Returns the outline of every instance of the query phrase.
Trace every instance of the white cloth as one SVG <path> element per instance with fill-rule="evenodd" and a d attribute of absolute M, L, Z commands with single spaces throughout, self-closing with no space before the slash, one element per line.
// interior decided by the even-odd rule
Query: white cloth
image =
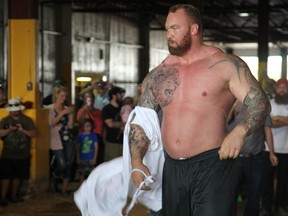
<path fill-rule="evenodd" d="M 143 160 L 143 162 L 149 169 L 156 181 L 148 185 L 152 188 L 150 191 L 140 191 L 137 198 L 138 202 L 150 209 L 157 211 L 161 209 L 162 205 L 161 201 L 162 197 L 162 172 L 164 161 L 164 157 L 159 122 L 157 114 L 154 110 L 137 106 L 131 113 L 130 115 L 124 131 L 123 156 L 102 164 L 95 168 L 89 176 L 87 180 L 83 182 L 79 189 L 74 194 L 74 201 L 81 212 L 82 216 L 115 216 L 122 215 L 122 211 L 126 204 L 128 193 L 131 197 L 137 189 L 132 182 L 130 178 L 131 166 L 128 138 L 130 128 L 130 124 L 136 124 L 142 127 L 150 141 L 149 148 Z"/>
<path fill-rule="evenodd" d="M 273 128 L 272 127 L 272 131 L 274 143 L 274 149 L 275 153 L 283 153 L 287 154 L 288 152 L 288 126 L 283 126 L 285 127 Z M 271 117 L 278 116 L 288 116 L 288 105 L 281 104 L 277 104 L 273 98 L 271 101 L 270 99 L 271 109 L 271 114 L 270 112 Z M 269 149 L 266 142 L 265 143 L 265 151 L 269 151 Z"/>

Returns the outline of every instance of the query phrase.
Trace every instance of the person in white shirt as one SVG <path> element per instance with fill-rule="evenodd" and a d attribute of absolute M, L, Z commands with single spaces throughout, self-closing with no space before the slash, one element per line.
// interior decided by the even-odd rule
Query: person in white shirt
<path fill-rule="evenodd" d="M 262 197 L 263 215 L 271 215 L 272 213 L 273 196 L 274 188 L 274 177 L 276 172 L 277 180 L 277 184 L 275 193 L 275 209 L 278 213 L 278 215 L 288 215 L 288 212 L 285 208 L 287 201 L 287 190 L 288 174 L 287 170 L 288 164 L 288 102 L 288 82 L 286 78 L 281 78 L 276 82 L 275 97 L 270 100 L 271 106 L 272 128 L 272 132 L 274 139 L 274 150 L 278 158 L 278 167 L 272 166 L 272 165 L 269 159 L 269 150 L 266 142 L 266 146 L 264 158 L 265 162 L 264 167 L 264 173 L 263 192 Z"/>

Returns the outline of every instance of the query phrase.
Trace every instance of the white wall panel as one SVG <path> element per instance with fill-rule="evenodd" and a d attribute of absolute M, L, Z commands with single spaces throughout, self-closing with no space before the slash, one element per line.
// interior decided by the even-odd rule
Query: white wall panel
<path fill-rule="evenodd" d="M 166 32 L 164 31 L 150 31 L 150 59 L 149 70 L 151 70 L 155 67 L 159 65 L 168 55 L 169 53 L 167 47 Z"/>
<path fill-rule="evenodd" d="M 104 39 L 109 37 L 109 26 L 106 25 L 108 18 L 108 21 L 110 16 L 101 14 L 81 13 L 74 13 L 72 19 L 72 26 L 73 30 L 72 31 L 74 36 L 73 41 L 73 69 L 78 73 L 102 73 L 106 72 L 104 55 L 105 57 L 106 48 L 105 44 L 108 42 Z"/>
<path fill-rule="evenodd" d="M 56 72 L 56 36 L 52 34 L 48 34 L 47 31 L 51 31 L 51 32 L 55 31 L 55 12 L 53 7 L 45 7 L 44 10 L 44 16 L 43 25 L 44 34 L 40 35 L 39 38 L 39 54 L 41 53 L 41 48 L 40 44 L 41 36 L 43 36 L 43 51 L 42 49 L 43 55 L 43 76 L 42 78 L 41 57 L 39 56 L 39 73 L 38 77 L 43 81 L 43 95 L 44 97 L 50 94 L 52 88 L 53 80 L 55 80 Z M 40 86 L 41 88 L 42 90 L 42 86 Z"/>
<path fill-rule="evenodd" d="M 111 52 L 110 65 L 110 71 L 109 75 L 110 77 L 110 81 L 115 82 L 137 82 L 138 76 L 138 64 L 139 48 L 128 47 L 116 44 L 112 44 L 110 54 Z"/>

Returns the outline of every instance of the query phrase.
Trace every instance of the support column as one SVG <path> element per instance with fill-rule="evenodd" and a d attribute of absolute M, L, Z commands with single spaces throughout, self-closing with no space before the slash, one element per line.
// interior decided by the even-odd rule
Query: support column
<path fill-rule="evenodd" d="M 287 48 L 281 48 L 282 65 L 282 67 L 281 77 L 287 78 L 287 53 L 288 55 L 287 50 Z"/>
<path fill-rule="evenodd" d="M 21 97 L 22 102 L 29 101 L 33 102 L 33 108 L 22 111 L 24 114 L 32 118 L 35 123 L 37 130 L 37 138 L 33 138 L 31 144 L 31 162 L 30 171 L 32 180 L 44 179 L 48 179 L 49 171 L 48 167 L 49 163 L 49 137 L 48 116 L 48 110 L 39 109 L 40 100 L 39 95 L 39 90 L 37 74 L 37 43 L 38 25 L 37 21 L 38 15 L 38 0 L 9 0 L 8 3 L 8 66 L 8 97 L 13 98 L 17 96 Z M 7 115 L 7 111 L 3 108 L 0 112 L 0 118 Z"/>
<path fill-rule="evenodd" d="M 1 87 L 5 89 L 6 92 L 7 84 L 7 40 L 7 28 L 5 24 L 6 23 L 7 23 L 8 16 L 7 15 L 7 10 L 8 6 L 7 0 L 4 0 L 0 1 L 0 12 L 1 10 L 0 19 L 0 83 Z"/>
<path fill-rule="evenodd" d="M 259 0 L 258 3 L 258 56 L 259 60 L 258 71 L 258 79 L 261 83 L 261 84 L 266 82 L 262 82 L 262 80 L 265 80 L 267 73 L 267 66 L 269 51 L 268 42 L 269 42 L 268 38 L 269 28 L 269 0 Z M 265 85 L 263 84 L 262 86 L 265 91 Z"/>
<path fill-rule="evenodd" d="M 142 82 L 146 76 L 149 71 L 150 67 L 150 35 L 149 22 L 149 18 L 146 17 L 150 15 L 144 14 L 142 14 L 143 19 L 140 19 L 144 21 L 140 23 L 140 45 L 144 46 L 142 47 L 144 48 L 140 49 L 139 62 L 139 71 L 138 82 Z"/>
<path fill-rule="evenodd" d="M 70 104 L 72 100 L 71 98 L 72 94 L 71 95 L 72 89 L 71 85 L 72 81 L 71 79 L 72 69 L 71 65 L 72 61 L 72 39 L 71 37 L 72 25 L 71 21 L 72 17 L 72 11 L 71 4 L 61 4 L 63 5 L 58 5 L 55 9 L 56 14 L 55 12 L 56 19 L 54 20 L 58 20 L 56 23 L 56 31 L 58 32 L 62 32 L 63 34 L 59 37 L 56 38 L 56 78 L 59 78 L 64 81 L 64 84 L 66 88 L 67 88 L 69 92 L 67 100 L 68 104 Z"/>

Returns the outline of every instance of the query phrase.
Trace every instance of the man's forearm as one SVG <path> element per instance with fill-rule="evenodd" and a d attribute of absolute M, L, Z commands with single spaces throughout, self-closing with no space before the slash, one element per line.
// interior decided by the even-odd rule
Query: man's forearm
<path fill-rule="evenodd" d="M 243 103 L 247 108 L 247 115 L 243 121 L 244 122 L 242 122 L 247 131 L 247 134 L 249 134 L 263 124 L 266 118 L 269 114 L 271 110 L 270 104 L 269 100 L 265 94 L 265 93 L 258 89 L 251 87 L 250 91 L 247 94 L 243 102 Z"/>
<path fill-rule="evenodd" d="M 276 117 L 272 117 L 272 127 L 274 127 L 275 128 L 288 126 L 288 117 L 282 116 L 274 116 Z"/>
<path fill-rule="evenodd" d="M 144 131 L 139 125 L 131 124 L 129 135 L 129 143 L 131 158 L 132 167 L 133 167 L 139 163 L 141 163 L 148 149 L 150 141 L 149 140 Z"/>
<path fill-rule="evenodd" d="M 0 137 L 3 137 L 9 134 L 12 130 L 9 128 L 5 129 L 0 129 Z"/>
<path fill-rule="evenodd" d="M 274 148 L 273 137 L 272 132 L 270 127 L 266 127 L 264 128 L 265 136 L 265 137 L 269 151 L 269 152 L 274 154 Z"/>

